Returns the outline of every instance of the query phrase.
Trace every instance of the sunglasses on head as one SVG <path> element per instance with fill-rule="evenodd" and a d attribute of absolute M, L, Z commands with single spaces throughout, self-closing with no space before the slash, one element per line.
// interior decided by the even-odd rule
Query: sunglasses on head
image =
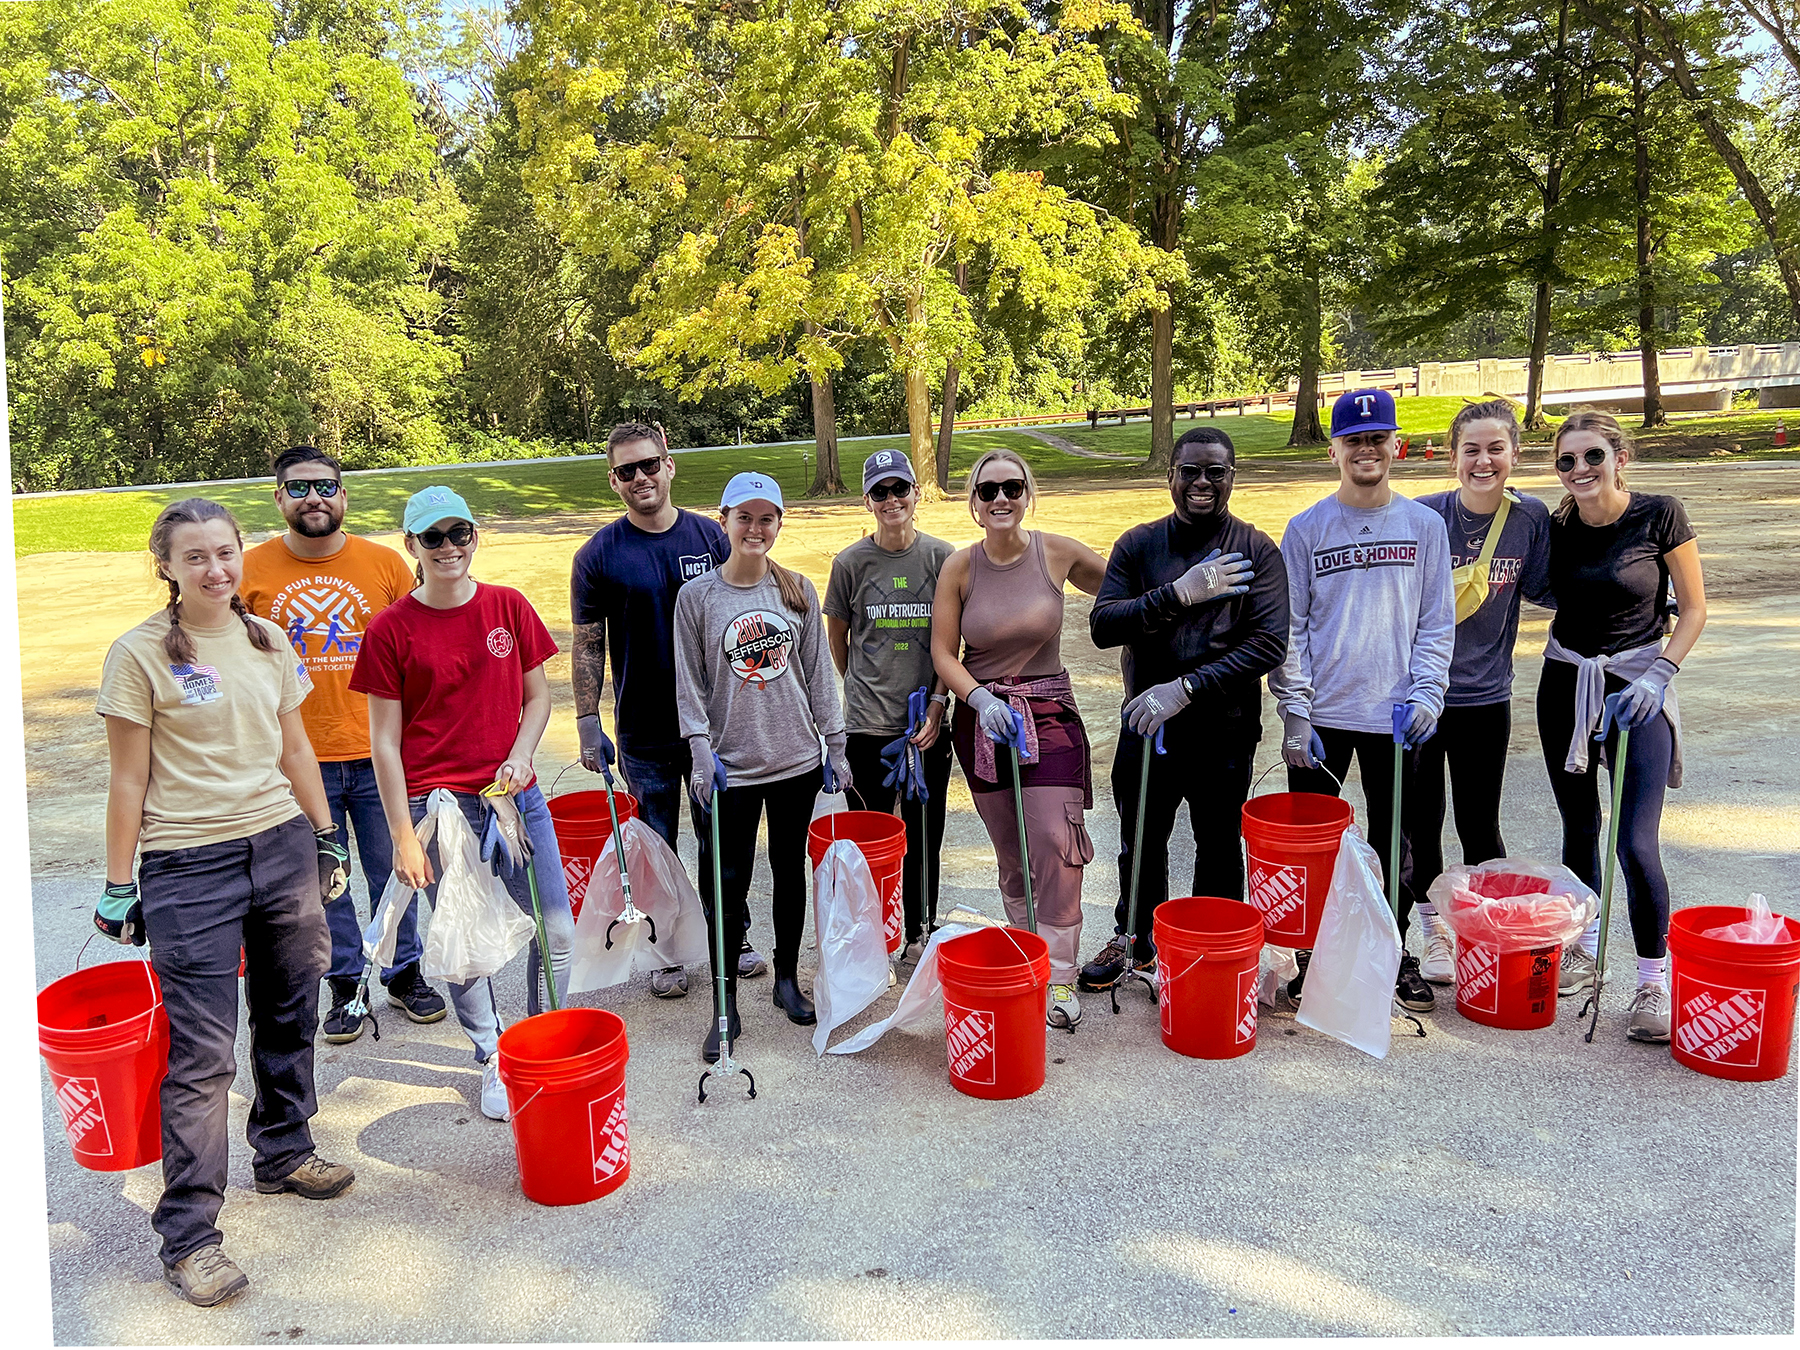
<path fill-rule="evenodd" d="M 1176 466 L 1177 477 L 1184 483 L 1193 483 L 1203 476 L 1210 484 L 1222 484 L 1236 472 L 1233 466 L 1225 464 L 1212 464 L 1202 465 L 1186 463 Z"/>
<path fill-rule="evenodd" d="M 1607 447 L 1591 446 L 1582 453 L 1581 457 L 1588 466 L 1597 466 L 1604 462 L 1609 452 Z M 1571 452 L 1566 452 L 1557 456 L 1555 463 L 1556 470 L 1560 473 L 1569 473 L 1576 467 L 1577 457 Z"/>
<path fill-rule="evenodd" d="M 1002 493 L 1010 500 L 1018 501 L 1026 492 L 1026 482 L 1020 478 L 1013 478 L 998 482 L 984 482 L 976 486 L 976 496 L 985 503 L 991 503 Z"/>
<path fill-rule="evenodd" d="M 897 499 L 904 499 L 912 493 L 914 485 L 901 481 L 895 481 L 890 483 L 878 483 L 869 488 L 866 495 L 874 502 L 879 503 L 884 502 L 891 496 Z"/>
<path fill-rule="evenodd" d="M 434 551 L 444 546 L 446 541 L 459 547 L 468 545 L 474 538 L 476 531 L 472 524 L 465 522 L 458 522 L 446 530 L 440 530 L 434 527 L 421 531 L 415 536 L 423 548 L 429 551 Z"/>
<path fill-rule="evenodd" d="M 320 498 L 329 499 L 338 494 L 341 484 L 337 479 L 310 480 L 291 479 L 284 482 L 281 486 L 289 497 L 296 500 L 304 499 L 310 492 L 316 491 Z"/>
<path fill-rule="evenodd" d="M 654 477 L 659 473 L 663 463 L 663 457 L 655 457 L 616 466 L 611 471 L 623 482 L 630 483 L 640 471 L 647 477 Z"/>

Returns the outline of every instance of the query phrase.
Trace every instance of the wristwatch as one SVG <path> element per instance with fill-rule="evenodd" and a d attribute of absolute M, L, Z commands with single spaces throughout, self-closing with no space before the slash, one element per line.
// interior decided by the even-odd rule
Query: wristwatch
<path fill-rule="evenodd" d="M 1180 683 L 1190 702 L 1197 698 L 1199 687 L 1198 681 L 1194 674 L 1190 673 L 1183 675 L 1180 679 Z"/>

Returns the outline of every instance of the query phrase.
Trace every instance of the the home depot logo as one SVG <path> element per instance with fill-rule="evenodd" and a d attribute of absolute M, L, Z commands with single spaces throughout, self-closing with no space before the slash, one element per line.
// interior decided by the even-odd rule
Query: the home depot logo
<path fill-rule="evenodd" d="M 64 1078 L 57 1081 L 56 1094 L 71 1149 L 77 1154 L 106 1155 L 113 1151 L 96 1078 Z"/>
<path fill-rule="evenodd" d="M 1459 1002 L 1476 1011 L 1498 1015 L 1500 954 L 1497 947 L 1477 943 L 1463 942 L 1458 944 L 1456 961 L 1457 977 L 1457 998 Z"/>
<path fill-rule="evenodd" d="M 564 857 L 563 870 L 567 892 L 572 906 L 581 906 L 593 871 L 593 863 L 589 858 L 577 856 Z"/>
<path fill-rule="evenodd" d="M 629 1151 L 625 1093 L 623 1087 L 610 1096 L 590 1102 L 589 1108 L 593 1169 L 593 1179 L 597 1183 L 618 1174 L 629 1165 Z"/>
<path fill-rule="evenodd" d="M 1237 1044 L 1241 1045 L 1253 1042 L 1256 1036 L 1258 1008 L 1257 987 L 1260 971 L 1258 966 L 1252 966 L 1238 973 L 1238 1006 L 1239 1012 L 1235 1031 Z"/>
<path fill-rule="evenodd" d="M 994 1015 L 991 1011 L 963 1009 L 946 999 L 944 1005 L 950 1074 L 971 1083 L 992 1085 L 995 1081 Z"/>
<path fill-rule="evenodd" d="M 1265 930 L 1271 933 L 1300 934 L 1305 932 L 1305 904 L 1308 870 L 1304 865 L 1278 864 L 1249 855 L 1249 898 L 1263 915 Z"/>
<path fill-rule="evenodd" d="M 1685 1053 L 1714 1063 L 1750 1068 L 1759 1064 L 1767 998 L 1767 990 L 1726 988 L 1684 978 L 1677 972 L 1673 993 L 1676 1010 L 1673 1028 L 1674 1044 Z"/>
<path fill-rule="evenodd" d="M 1159 952 L 1157 956 L 1156 973 L 1156 982 L 1162 1031 L 1167 1036 L 1173 1035 L 1171 992 L 1171 973 Z"/>
<path fill-rule="evenodd" d="M 883 902 L 884 934 L 886 940 L 890 945 L 901 936 L 903 923 L 902 879 L 897 876 Z"/>

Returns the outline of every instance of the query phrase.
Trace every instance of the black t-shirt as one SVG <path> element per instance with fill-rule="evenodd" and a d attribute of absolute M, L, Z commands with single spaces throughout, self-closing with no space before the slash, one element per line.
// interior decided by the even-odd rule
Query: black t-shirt
<path fill-rule="evenodd" d="M 1669 576 L 1665 555 L 1696 536 L 1682 504 L 1672 497 L 1633 492 L 1622 516 L 1610 525 L 1595 527 L 1583 523 L 1575 510 L 1553 513 L 1550 530 L 1550 584 L 1558 605 L 1551 632 L 1564 647 L 1581 656 L 1612 655 L 1658 641 L 1668 606 Z"/>

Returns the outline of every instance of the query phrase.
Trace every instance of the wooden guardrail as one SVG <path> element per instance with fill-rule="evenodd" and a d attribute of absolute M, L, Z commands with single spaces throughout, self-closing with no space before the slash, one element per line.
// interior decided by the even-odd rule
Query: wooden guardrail
<path fill-rule="evenodd" d="M 1255 395 L 1174 403 L 1171 415 L 1197 418 L 1203 410 L 1210 417 L 1216 417 L 1221 409 L 1237 411 L 1241 414 L 1252 409 L 1271 413 L 1278 407 L 1294 407 L 1297 402 L 1297 395 L 1293 390 Z M 1151 416 L 1152 410 L 1149 405 L 1104 409 L 1089 409 L 1086 415 L 1091 429 L 1096 428 L 1101 420 L 1116 419 L 1122 426 L 1130 418 Z M 1402 378 L 1397 381 L 1371 380 L 1356 386 L 1363 389 L 1388 389 L 1403 397 L 1415 386 Z M 1325 406 L 1329 394 L 1321 392 L 1320 407 Z"/>

